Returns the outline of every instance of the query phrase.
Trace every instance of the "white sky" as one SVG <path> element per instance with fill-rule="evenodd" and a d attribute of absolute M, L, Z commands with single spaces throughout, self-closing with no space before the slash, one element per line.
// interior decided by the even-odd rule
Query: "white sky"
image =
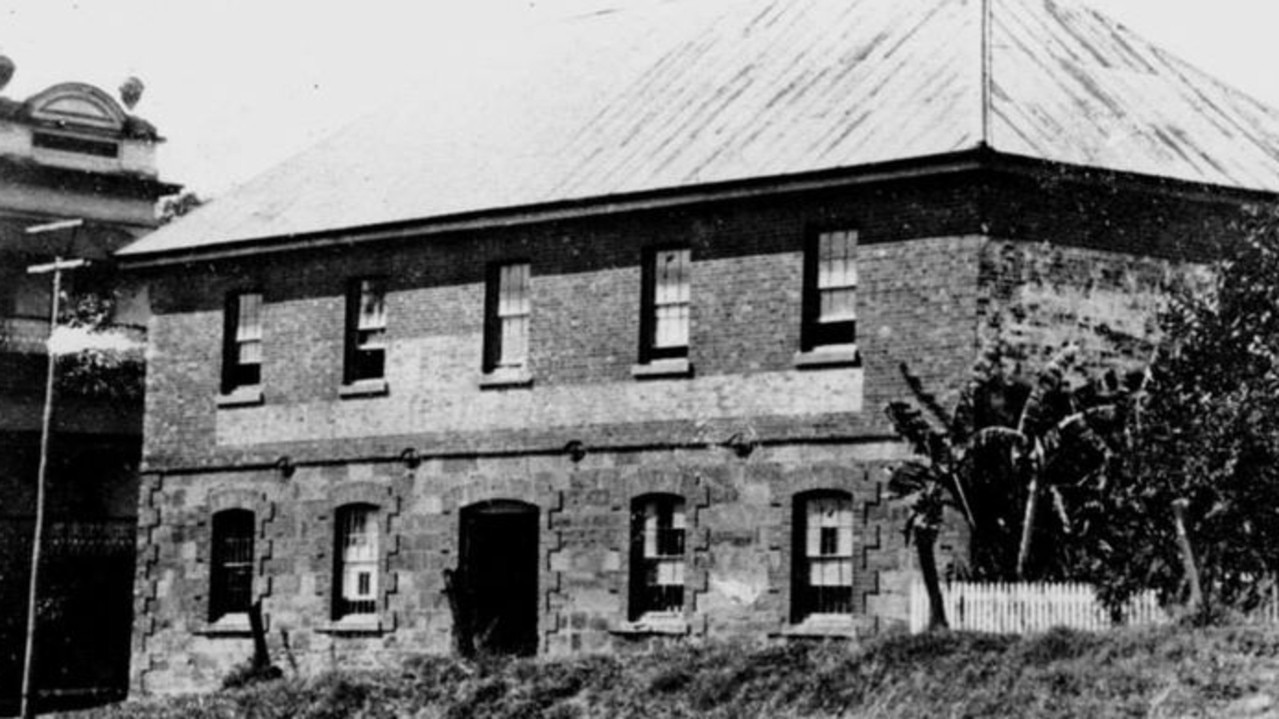
<path fill-rule="evenodd" d="M 249 178 L 312 143 L 412 84 L 465 80 L 465 66 L 459 58 L 473 55 L 478 46 L 489 52 L 518 51 L 521 36 L 531 26 L 599 8 L 647 0 L 466 0 L 418 2 L 383 0 L 0 0 L 0 52 L 14 59 L 18 70 L 3 94 L 21 100 L 56 82 L 75 80 L 93 83 L 112 93 L 130 73 L 141 77 L 148 88 L 135 113 L 153 122 L 169 141 L 160 150 L 161 177 L 186 185 L 207 198 Z M 1089 0 L 1094 7 L 1206 71 L 1273 106 L 1279 107 L 1279 2 L 1271 0 Z"/>

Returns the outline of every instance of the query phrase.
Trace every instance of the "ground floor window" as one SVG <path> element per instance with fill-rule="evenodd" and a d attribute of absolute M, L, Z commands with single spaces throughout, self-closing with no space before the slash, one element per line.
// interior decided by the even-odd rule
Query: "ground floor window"
<path fill-rule="evenodd" d="M 816 492 L 798 496 L 794 502 L 793 581 L 793 619 L 797 622 L 816 615 L 842 615 L 851 613 L 853 608 L 853 521 L 851 496 L 843 492 Z"/>
<path fill-rule="evenodd" d="M 243 509 L 228 509 L 214 514 L 212 523 L 211 580 L 209 618 L 213 622 L 226 615 L 247 612 L 252 602 L 254 551 L 254 512 Z"/>
<path fill-rule="evenodd" d="M 377 519 L 379 513 L 376 506 L 365 504 L 355 504 L 339 508 L 336 514 L 335 588 L 334 595 L 334 619 L 375 614 L 377 610 L 377 595 L 379 583 L 378 560 L 378 547 L 379 541 Z"/>
<path fill-rule="evenodd" d="M 686 521 L 684 499 L 675 495 L 648 495 L 636 499 L 632 506 L 632 526 L 630 582 L 631 590 L 629 615 L 633 621 L 648 613 L 677 613 L 682 611 L 684 599 L 685 553 Z"/>

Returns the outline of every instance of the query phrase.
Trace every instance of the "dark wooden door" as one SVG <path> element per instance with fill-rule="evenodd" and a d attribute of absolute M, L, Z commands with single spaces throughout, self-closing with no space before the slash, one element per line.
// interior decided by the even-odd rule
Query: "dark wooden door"
<path fill-rule="evenodd" d="M 474 505 L 462 513 L 461 568 L 466 588 L 471 637 L 475 650 L 486 653 L 517 655 L 536 654 L 538 643 L 538 509 L 534 506 L 514 501 L 497 501 Z"/>

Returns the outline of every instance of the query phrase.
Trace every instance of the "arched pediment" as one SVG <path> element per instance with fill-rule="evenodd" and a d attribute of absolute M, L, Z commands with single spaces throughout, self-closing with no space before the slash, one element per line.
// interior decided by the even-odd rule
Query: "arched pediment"
<path fill-rule="evenodd" d="M 34 119 L 52 122 L 65 126 L 74 126 L 119 132 L 123 129 L 127 116 L 121 107 L 112 97 L 92 85 L 71 82 L 54 85 L 28 99 L 25 104 L 30 117 Z"/>

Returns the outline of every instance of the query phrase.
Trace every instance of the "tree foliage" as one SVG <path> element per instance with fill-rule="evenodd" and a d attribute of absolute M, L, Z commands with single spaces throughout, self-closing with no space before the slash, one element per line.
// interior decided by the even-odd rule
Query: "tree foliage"
<path fill-rule="evenodd" d="M 1279 216 L 1272 211 L 1255 215 L 1232 255 L 1217 266 L 1206 283 L 1177 292 L 1163 318 L 1167 341 L 1151 367 L 1151 390 L 1127 429 L 1131 452 L 1112 471 L 1113 481 L 1097 519 L 1104 518 L 1105 536 L 1099 537 L 1084 573 L 1099 586 L 1102 599 L 1115 606 L 1137 591 L 1154 587 L 1169 604 L 1182 601 L 1189 592 L 1175 534 L 1172 502 L 1185 499 L 1187 531 L 1198 561 L 1208 608 L 1250 610 L 1268 598 L 1271 580 L 1279 569 L 1279 392 Z"/>
<path fill-rule="evenodd" d="M 145 379 L 144 346 L 140 337 L 131 337 L 127 329 L 113 324 L 118 300 L 113 290 L 90 286 L 87 290 L 64 294 L 60 302 L 59 331 L 70 348 L 58 347 L 56 378 L 59 392 L 75 397 L 126 402 L 140 402 L 143 396 Z"/>
<path fill-rule="evenodd" d="M 205 204 L 205 200 L 199 197 L 194 191 L 185 190 L 175 194 L 160 198 L 156 206 L 156 214 L 159 224 L 164 225 L 168 224 Z"/>

